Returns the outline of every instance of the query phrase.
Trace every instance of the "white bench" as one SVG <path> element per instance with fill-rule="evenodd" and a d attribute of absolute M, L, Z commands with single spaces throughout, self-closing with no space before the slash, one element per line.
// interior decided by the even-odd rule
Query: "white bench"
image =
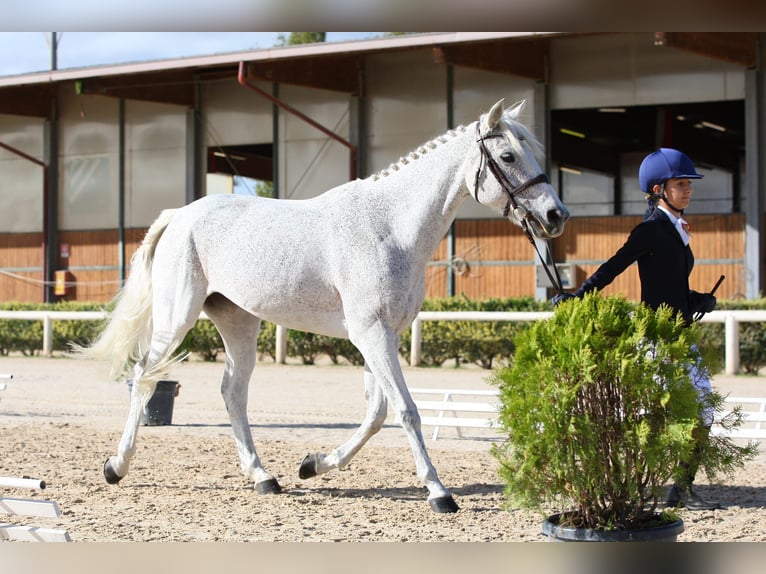
<path fill-rule="evenodd" d="M 495 425 L 498 408 L 497 401 L 498 391 L 492 390 L 466 390 L 419 388 L 410 388 L 409 390 L 421 415 L 421 425 L 435 427 L 431 438 L 436 441 L 442 426 L 455 427 L 459 437 L 463 438 L 461 428 L 481 428 L 490 429 Z M 438 396 L 438 400 L 416 398 L 417 395 Z"/>
<path fill-rule="evenodd" d="M 26 526 L 0 522 L 0 541 L 7 540 L 34 542 L 69 542 L 71 538 L 66 530 Z M 59 505 L 54 501 L 47 500 L 0 497 L 0 513 L 11 515 L 18 515 L 55 518 L 61 516 Z M 43 490 L 46 486 L 44 481 L 37 479 L 9 477 L 0 477 L 0 488 L 5 488 L 35 490 Z M 12 375 L 0 374 L 0 379 L 11 379 Z M 0 390 L 5 390 L 5 384 L 0 384 Z"/>
<path fill-rule="evenodd" d="M 66 530 L 36 527 L 5 523 L 0 523 L 0 540 L 9 540 L 33 542 L 69 542 L 71 538 Z M 10 498 L 0 497 L 0 512 L 11 515 L 18 515 L 42 517 L 58 517 L 62 514 L 56 501 L 45 500 Z M 46 487 L 43 481 L 32 479 L 0 477 L 0 487 L 20 488 L 41 490 Z"/>
<path fill-rule="evenodd" d="M 710 431 L 715 435 L 726 436 L 731 438 L 752 439 L 766 439 L 766 398 L 742 397 L 726 397 L 726 404 L 742 405 L 743 423 L 738 429 L 730 430 L 726 430 L 720 425 L 720 421 L 715 421 Z M 721 416 L 726 416 L 726 412 Z"/>
<path fill-rule="evenodd" d="M 455 427 L 459 437 L 463 438 L 461 428 L 493 428 L 496 424 L 499 391 L 493 390 L 469 390 L 447 389 L 411 388 L 410 392 L 421 415 L 421 425 L 434 427 L 432 439 L 437 440 L 441 427 Z M 726 431 L 720 424 L 720 419 L 713 424 L 711 432 L 716 435 L 740 439 L 766 439 L 766 398 L 742 397 L 727 397 L 724 403 L 728 405 L 742 405 L 743 423 L 738 429 Z M 440 396 L 438 400 L 417 398 L 421 395 Z M 725 411 L 720 417 L 725 417 L 730 411 Z M 463 400 L 455 400 L 456 397 Z"/>

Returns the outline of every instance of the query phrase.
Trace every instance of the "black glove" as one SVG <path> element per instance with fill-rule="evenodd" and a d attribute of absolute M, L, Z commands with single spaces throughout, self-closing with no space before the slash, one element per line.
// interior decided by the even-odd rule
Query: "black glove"
<path fill-rule="evenodd" d="M 572 299 L 576 297 L 573 293 L 561 292 L 555 295 L 551 300 L 554 307 L 563 302 L 567 300 Z"/>
<path fill-rule="evenodd" d="M 705 313 L 711 312 L 716 308 L 717 300 L 715 296 L 709 293 L 701 293 L 699 301 L 699 311 Z"/>

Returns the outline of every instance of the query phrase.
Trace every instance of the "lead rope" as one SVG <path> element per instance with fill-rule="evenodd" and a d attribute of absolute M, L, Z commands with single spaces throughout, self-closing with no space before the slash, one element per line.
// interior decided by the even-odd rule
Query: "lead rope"
<path fill-rule="evenodd" d="M 559 272 L 557 266 L 555 264 L 549 264 L 547 260 L 543 258 L 532 235 L 528 230 L 526 224 L 524 227 L 528 238 L 533 246 L 552 285 L 556 290 L 557 294 L 561 294 L 564 292 Z M 547 254 L 551 260 L 552 258 L 552 254 L 550 250 L 550 247 L 546 241 Z M 549 267 L 553 267 L 553 274 L 552 274 Z"/>

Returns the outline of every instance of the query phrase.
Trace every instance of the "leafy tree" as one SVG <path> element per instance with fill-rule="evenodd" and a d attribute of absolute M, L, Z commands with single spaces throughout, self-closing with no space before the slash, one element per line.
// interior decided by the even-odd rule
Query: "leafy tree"
<path fill-rule="evenodd" d="M 257 196 L 262 197 L 266 197 L 273 198 L 274 194 L 273 181 L 264 181 L 260 180 L 256 182 L 255 188 L 255 192 Z"/>
<path fill-rule="evenodd" d="M 277 46 L 297 45 L 301 44 L 318 43 L 325 42 L 326 38 L 326 32 L 290 32 L 289 36 L 284 36 L 284 34 L 279 34 L 277 41 Z"/>
<path fill-rule="evenodd" d="M 722 411 L 724 397 L 713 391 L 700 401 L 687 369 L 701 358 L 693 345 L 700 338 L 697 326 L 689 328 L 665 306 L 656 312 L 641 303 L 637 305 L 621 298 L 590 294 L 583 299 L 559 305 L 551 319 L 535 322 L 515 337 L 515 352 L 511 365 L 497 372 L 493 382 L 500 388 L 499 428 L 507 434 L 507 442 L 492 449 L 501 464 L 500 474 L 506 481 L 505 491 L 510 503 L 541 510 L 545 503 L 572 509 L 565 514 L 571 526 L 607 529 L 634 528 L 655 514 L 661 487 L 678 471 L 680 461 L 689 460 L 695 446 L 708 478 L 729 473 L 757 454 L 756 442 L 740 448 L 724 437 L 709 437 L 701 444 L 696 440 L 700 407 Z M 742 421 L 741 410 L 725 423 L 735 429 Z"/>

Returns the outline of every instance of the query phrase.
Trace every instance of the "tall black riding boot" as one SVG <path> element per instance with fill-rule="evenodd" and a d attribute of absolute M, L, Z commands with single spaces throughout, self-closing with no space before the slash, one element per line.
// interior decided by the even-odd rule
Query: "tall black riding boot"
<path fill-rule="evenodd" d="M 679 508 L 684 507 L 690 510 L 712 510 L 721 508 L 719 504 L 715 502 L 709 502 L 704 499 L 693 490 L 691 482 L 685 483 L 678 481 L 671 486 L 666 503 L 666 507 L 670 507 Z"/>
<path fill-rule="evenodd" d="M 666 507 L 684 507 L 690 510 L 714 510 L 722 507 L 717 503 L 706 501 L 693 490 L 693 484 L 699 464 L 699 445 L 695 450 L 691 461 L 679 463 L 680 475 L 670 489 L 666 502 Z M 705 429 L 702 432 L 709 430 Z"/>

